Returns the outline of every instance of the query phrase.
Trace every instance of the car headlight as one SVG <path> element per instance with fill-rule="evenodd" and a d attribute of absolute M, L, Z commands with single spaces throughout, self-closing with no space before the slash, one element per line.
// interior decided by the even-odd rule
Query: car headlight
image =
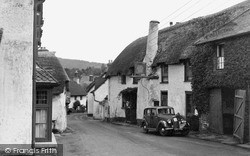
<path fill-rule="evenodd" d="M 171 119 L 168 119 L 167 122 L 169 124 L 171 124 Z"/>
<path fill-rule="evenodd" d="M 177 118 L 176 117 L 172 119 L 174 120 L 172 121 L 177 122 Z"/>

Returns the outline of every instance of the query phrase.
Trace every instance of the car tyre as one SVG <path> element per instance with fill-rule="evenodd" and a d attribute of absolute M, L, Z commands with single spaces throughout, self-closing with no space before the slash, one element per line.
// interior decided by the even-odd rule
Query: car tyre
<path fill-rule="evenodd" d="M 159 125 L 158 130 L 159 134 L 162 136 L 166 136 L 168 133 L 167 129 L 166 131 L 165 128 L 161 125 Z"/>
<path fill-rule="evenodd" d="M 144 122 L 143 121 L 142 128 L 144 133 L 148 133 L 149 129 L 148 131 L 147 124 Z"/>

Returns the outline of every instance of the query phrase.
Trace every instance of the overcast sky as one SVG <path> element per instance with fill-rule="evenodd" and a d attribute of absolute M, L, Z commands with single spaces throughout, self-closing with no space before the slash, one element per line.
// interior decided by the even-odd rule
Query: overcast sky
<path fill-rule="evenodd" d="M 197 17 L 206 15 L 217 12 L 224 9 L 241 2 L 245 0 L 46 0 L 44 4 L 44 18 L 45 22 L 43 27 L 42 46 L 51 51 L 56 51 L 56 56 L 64 58 L 77 59 L 93 62 L 108 63 L 108 60 L 114 60 L 125 47 L 130 43 L 140 37 L 147 35 L 148 31 L 149 21 L 154 20 L 158 20 L 160 23 L 159 28 L 161 29 L 169 26 L 169 22 L 182 22 Z"/>

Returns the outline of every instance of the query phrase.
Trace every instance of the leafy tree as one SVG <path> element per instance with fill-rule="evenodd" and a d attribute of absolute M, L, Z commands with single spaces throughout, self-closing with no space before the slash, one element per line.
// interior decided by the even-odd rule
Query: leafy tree
<path fill-rule="evenodd" d="M 77 109 L 77 107 L 81 105 L 79 100 L 77 100 L 73 103 L 73 107 L 76 111 Z"/>

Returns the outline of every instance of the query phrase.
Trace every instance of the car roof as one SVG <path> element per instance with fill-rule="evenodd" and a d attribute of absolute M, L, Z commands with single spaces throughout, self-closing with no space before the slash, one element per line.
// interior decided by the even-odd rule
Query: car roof
<path fill-rule="evenodd" d="M 155 108 L 157 109 L 162 108 L 172 108 L 174 107 L 166 106 L 152 106 L 144 108 L 147 109 L 149 109 L 152 108 L 150 109 Z"/>

